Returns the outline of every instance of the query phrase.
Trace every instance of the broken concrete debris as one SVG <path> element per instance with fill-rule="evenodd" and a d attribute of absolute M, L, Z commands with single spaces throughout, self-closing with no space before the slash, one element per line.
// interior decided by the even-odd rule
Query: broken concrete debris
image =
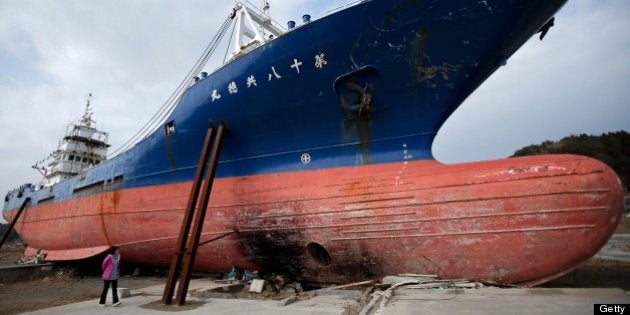
<path fill-rule="evenodd" d="M 262 293 L 265 284 L 265 280 L 261 279 L 253 279 L 250 285 L 249 292 Z"/>

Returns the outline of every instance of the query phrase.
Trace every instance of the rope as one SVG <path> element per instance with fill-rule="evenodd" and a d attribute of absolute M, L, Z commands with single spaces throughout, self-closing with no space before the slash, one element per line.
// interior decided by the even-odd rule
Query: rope
<path fill-rule="evenodd" d="M 223 60 L 223 64 L 224 63 L 227 61 L 229 52 L 231 47 L 230 48 L 230 43 L 232 42 L 234 35 L 236 27 L 232 28 L 232 33 L 231 31 L 229 42 L 228 40 L 228 45 L 226 45 L 226 48 Z"/>

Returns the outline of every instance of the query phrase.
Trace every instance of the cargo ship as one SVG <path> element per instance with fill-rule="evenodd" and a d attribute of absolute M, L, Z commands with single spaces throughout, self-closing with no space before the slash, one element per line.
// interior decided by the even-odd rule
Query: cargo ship
<path fill-rule="evenodd" d="M 100 254 L 117 244 L 127 263 L 169 267 L 209 125 L 223 123 L 226 129 L 194 266 L 196 270 L 226 272 L 233 267 L 288 275 L 297 280 L 330 283 L 340 283 L 372 279 L 391 274 L 411 273 L 506 284 L 536 285 L 568 273 L 597 252 L 607 242 L 620 220 L 623 208 L 623 189 L 617 175 L 605 164 L 586 157 L 570 155 L 548 155 L 449 165 L 435 161 L 430 148 L 440 127 L 459 105 L 533 35 L 546 33 L 565 0 L 505 1 L 409 1 L 361 0 L 313 21 L 307 14 L 301 23 L 289 22 L 287 29 L 272 21 L 263 9 L 238 1 L 220 28 L 223 34 L 233 25 L 236 34 L 224 64 L 210 73 L 193 73 L 158 126 L 127 150 L 107 159 L 93 157 L 73 175 L 43 184 L 25 184 L 5 195 L 3 214 L 28 246 L 27 251 L 46 250 L 48 260 L 77 260 Z M 87 140 L 101 150 L 109 146 L 104 138 Z"/>

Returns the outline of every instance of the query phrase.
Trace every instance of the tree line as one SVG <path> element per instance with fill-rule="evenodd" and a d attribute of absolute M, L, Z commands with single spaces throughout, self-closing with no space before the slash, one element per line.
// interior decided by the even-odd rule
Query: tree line
<path fill-rule="evenodd" d="M 617 173 L 627 190 L 630 178 L 630 134 L 622 129 L 621 131 L 605 133 L 598 136 L 584 134 L 568 136 L 558 141 L 552 141 L 548 140 L 536 145 L 530 145 L 517 150 L 511 157 L 546 154 L 575 154 L 582 155 L 594 158 L 603 162 L 613 169 Z"/>

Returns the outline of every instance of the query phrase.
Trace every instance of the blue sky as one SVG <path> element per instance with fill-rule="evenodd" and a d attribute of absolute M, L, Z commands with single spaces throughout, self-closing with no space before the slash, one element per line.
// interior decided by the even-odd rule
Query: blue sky
<path fill-rule="evenodd" d="M 109 131 L 112 148 L 118 147 L 134 134 L 171 94 L 197 59 L 233 5 L 233 1 L 181 0 L 117 0 L 109 1 L 87 0 L 0 0 L 0 147 L 0 194 L 27 182 L 38 182 L 42 177 L 30 167 L 55 149 L 67 123 L 80 117 L 83 111 L 85 95 L 93 93 L 94 117 L 99 126 Z M 630 0 L 580 0 L 569 2 L 556 17 L 556 23 L 542 43 L 536 38 L 529 41 L 500 69 L 464 102 L 440 130 L 432 151 L 437 159 L 446 163 L 454 163 L 505 158 L 521 147 L 574 134 L 594 134 L 622 130 L 630 131 L 630 63 L 626 60 L 630 55 Z M 328 11 L 353 1 L 271 0 L 271 13 L 282 25 L 288 20 L 299 21 L 305 12 L 318 19 Z"/>

